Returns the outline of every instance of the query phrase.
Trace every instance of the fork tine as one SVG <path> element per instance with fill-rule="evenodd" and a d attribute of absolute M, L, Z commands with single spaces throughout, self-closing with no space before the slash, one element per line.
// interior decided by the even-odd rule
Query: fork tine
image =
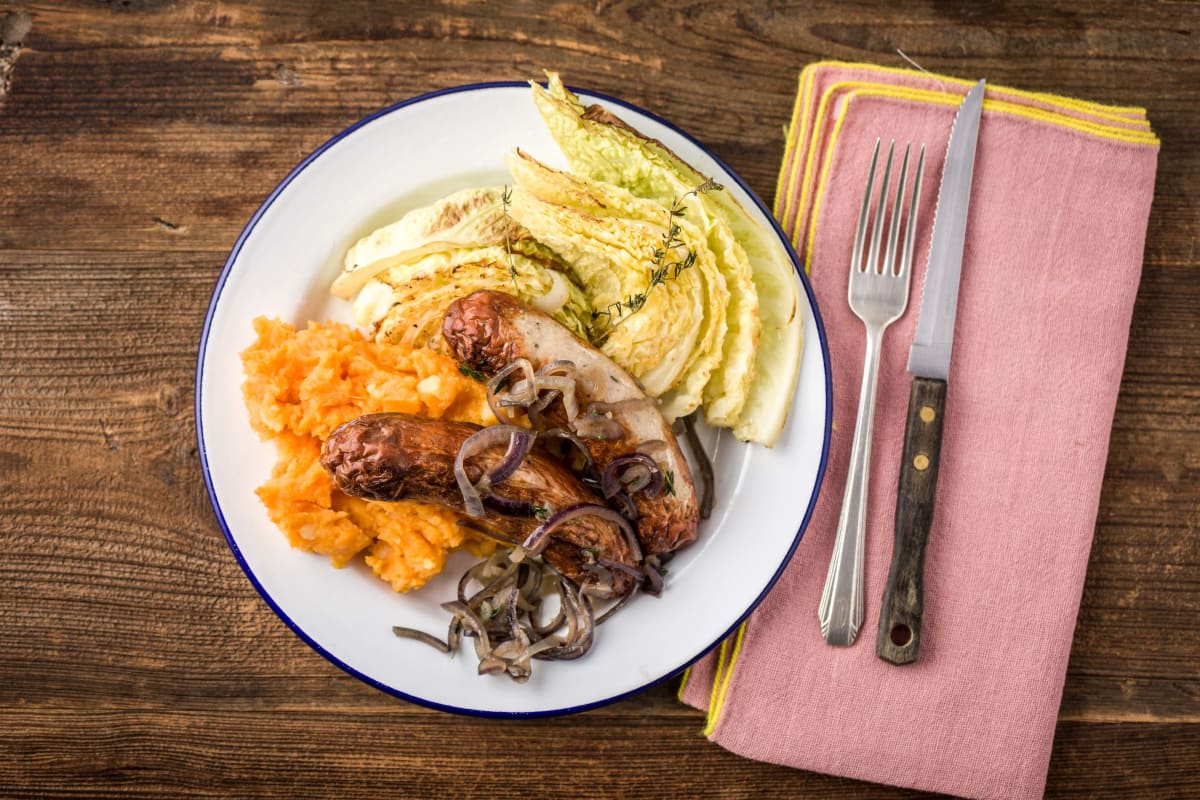
<path fill-rule="evenodd" d="M 906 183 L 911 143 L 906 146 L 896 189 L 891 218 L 888 228 L 888 240 L 884 258 L 882 271 L 899 276 L 903 275 L 904 264 L 903 259 L 898 266 L 895 261 L 900 228 L 901 215 L 904 205 L 904 191 Z M 911 220 L 911 209 L 908 216 Z"/>
<path fill-rule="evenodd" d="M 869 208 L 880 145 L 880 140 L 877 137 L 871 161 L 865 190 L 863 196 L 863 201 L 857 225 L 851 264 L 852 270 L 860 271 L 864 269 L 862 258 L 866 232 Z"/>
<path fill-rule="evenodd" d="M 880 190 L 879 201 L 876 211 L 873 225 L 871 246 L 867 258 L 868 270 L 876 272 L 881 272 L 879 260 L 882 232 L 885 210 L 887 202 L 887 196 L 894 151 L 894 139 L 890 146 Z"/>
<path fill-rule="evenodd" d="M 902 274 L 911 271 L 913 257 L 917 211 L 919 207 L 925 150 L 926 146 L 922 145 L 915 173 L 904 244 L 901 260 L 901 266 Z"/>

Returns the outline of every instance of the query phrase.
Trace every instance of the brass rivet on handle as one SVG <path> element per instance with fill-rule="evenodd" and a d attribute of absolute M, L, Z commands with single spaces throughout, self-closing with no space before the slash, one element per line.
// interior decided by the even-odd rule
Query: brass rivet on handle
<path fill-rule="evenodd" d="M 922 422 L 929 423 L 935 419 L 936 414 L 934 408 L 927 405 L 921 408 L 919 412 L 919 416 Z"/>
<path fill-rule="evenodd" d="M 913 466 L 919 471 L 923 471 L 929 467 L 930 463 L 929 457 L 923 453 L 918 453 L 913 460 Z"/>

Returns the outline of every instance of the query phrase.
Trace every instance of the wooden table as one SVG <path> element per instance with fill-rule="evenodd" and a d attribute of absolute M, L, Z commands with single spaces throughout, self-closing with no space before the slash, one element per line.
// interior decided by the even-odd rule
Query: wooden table
<path fill-rule="evenodd" d="M 1200 115 L 1200 6 L 1184 2 L 936 3 L 902 13 L 891 3 L 692 3 L 671 11 L 649 2 L 465 3 L 134 1 L 52 3 L 17 0 L 0 6 L 0 367 L 0 795 L 520 797 L 917 797 L 921 794 L 753 763 L 702 739 L 701 716 L 674 700 L 674 685 L 662 685 L 619 704 L 569 718 L 505 723 L 447 716 L 394 699 L 340 672 L 291 633 L 256 594 L 231 555 L 209 507 L 197 457 L 192 399 L 197 342 L 210 292 L 239 230 L 268 192 L 302 157 L 345 126 L 386 104 L 432 89 L 481 80 L 526 79 L 557 67 L 571 83 L 623 97 L 699 134 L 764 197 L 771 198 L 800 67 L 824 57 L 902 65 L 897 48 L 932 70 L 1118 104 L 1143 105 L 1162 141 L 1157 188 L 1091 562 L 1062 704 L 1047 792 L 1049 797 L 1195 797 L 1200 795 L 1200 313 Z"/>

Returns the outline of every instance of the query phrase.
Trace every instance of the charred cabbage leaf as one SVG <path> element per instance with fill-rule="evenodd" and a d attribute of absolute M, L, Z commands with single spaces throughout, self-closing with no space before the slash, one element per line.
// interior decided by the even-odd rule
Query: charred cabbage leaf
<path fill-rule="evenodd" d="M 728 291 L 703 232 L 689 220 L 682 203 L 670 210 L 609 183 L 591 181 L 550 168 L 519 150 L 507 159 L 514 181 L 510 213 L 530 233 L 566 258 L 594 311 L 589 338 L 640 381 L 648 393 L 661 398 L 661 409 L 669 421 L 692 412 L 703 401 L 703 390 L 721 361 Z"/>
<path fill-rule="evenodd" d="M 535 239 L 507 213 L 508 193 L 504 186 L 459 191 L 429 206 L 408 211 L 400 220 L 366 235 L 348 251 L 343 272 L 330 289 L 336 296 L 352 299 L 354 318 L 380 341 L 406 342 L 415 346 L 439 345 L 440 316 L 455 298 L 480 289 L 506 291 L 549 314 L 585 339 L 593 312 L 582 289 L 573 282 L 566 265 L 553 251 Z"/>
<path fill-rule="evenodd" d="M 799 310 L 799 288 L 790 256 L 773 232 L 751 217 L 728 192 L 711 192 L 689 199 L 688 208 L 701 221 L 730 291 L 722 364 L 705 390 L 705 414 L 716 425 L 733 425 L 735 435 L 744 440 L 772 444 L 784 426 L 794 391 L 801 358 L 803 325 Z M 533 84 L 534 101 L 555 140 L 567 158 L 572 172 L 593 180 L 616 184 L 667 207 L 706 179 L 659 142 L 642 136 L 601 106 L 584 107 L 554 74 L 550 74 L 546 88 Z"/>

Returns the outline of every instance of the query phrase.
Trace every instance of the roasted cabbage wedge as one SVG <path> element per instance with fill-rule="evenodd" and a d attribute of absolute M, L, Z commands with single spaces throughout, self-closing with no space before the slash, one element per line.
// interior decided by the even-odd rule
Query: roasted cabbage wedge
<path fill-rule="evenodd" d="M 471 246 L 485 246 L 520 240 L 529 236 L 504 213 L 503 187 L 466 189 L 456 192 L 429 206 L 408 211 L 400 220 L 370 233 L 349 249 L 344 259 L 343 271 L 332 285 L 331 292 L 340 298 L 350 299 L 374 276 L 395 265 L 413 261 L 425 255 Z"/>
<path fill-rule="evenodd" d="M 598 217 L 578 207 L 547 202 L 518 184 L 512 187 L 510 213 L 537 238 L 556 250 L 571 266 L 578 283 L 584 287 L 593 309 L 591 339 L 635 377 L 650 396 L 660 396 L 678 383 L 702 346 L 703 312 L 703 287 L 696 270 L 687 271 L 647 292 L 650 271 L 649 255 L 668 228 L 664 225 L 610 217 Z"/>
<path fill-rule="evenodd" d="M 578 281 L 596 313 L 590 335 L 602 350 L 633 373 L 650 393 L 660 398 L 660 408 L 669 421 L 690 413 L 702 404 L 704 387 L 720 363 L 727 329 L 725 317 L 729 293 L 703 232 L 688 219 L 688 211 L 681 203 L 673 211 L 611 184 L 591 181 L 551 168 L 519 150 L 506 160 L 514 179 L 512 213 L 521 225 L 576 265 Z M 615 238 L 603 239 L 601 231 Z M 666 306 L 670 314 L 658 313 Z"/>
<path fill-rule="evenodd" d="M 380 341 L 439 346 L 438 321 L 446 306 L 455 298 L 483 288 L 510 292 L 557 319 L 578 335 L 587 338 L 592 309 L 580 287 L 573 282 L 566 264 L 507 214 L 505 186 L 458 191 L 430 206 L 411 210 L 398 221 L 369 234 L 353 246 L 346 255 L 344 270 L 330 289 L 337 296 L 352 299 L 354 319 Z"/>
<path fill-rule="evenodd" d="M 722 362 L 703 393 L 706 417 L 716 425 L 731 426 L 739 439 L 772 445 L 785 424 L 794 391 L 802 352 L 803 320 L 799 311 L 799 288 L 790 255 L 771 230 L 752 218 L 728 191 L 712 191 L 688 197 L 686 206 L 702 224 L 731 294 Z M 603 107 L 582 105 L 577 97 L 564 87 L 556 73 L 549 73 L 546 88 L 532 83 L 536 106 L 575 174 L 626 188 L 633 193 L 668 208 L 706 179 L 657 141 L 643 137 Z"/>
<path fill-rule="evenodd" d="M 582 291 L 567 274 L 546 267 L 534 260 L 518 253 L 510 253 L 502 246 L 463 249 L 428 255 L 406 264 L 391 267 L 367 282 L 354 300 L 352 308 L 355 321 L 369 331 L 375 340 L 443 349 L 440 331 L 442 317 L 451 301 L 478 290 L 489 289 L 509 293 L 549 314 L 582 338 L 587 338 L 587 323 L 592 317 L 590 304 Z"/>

